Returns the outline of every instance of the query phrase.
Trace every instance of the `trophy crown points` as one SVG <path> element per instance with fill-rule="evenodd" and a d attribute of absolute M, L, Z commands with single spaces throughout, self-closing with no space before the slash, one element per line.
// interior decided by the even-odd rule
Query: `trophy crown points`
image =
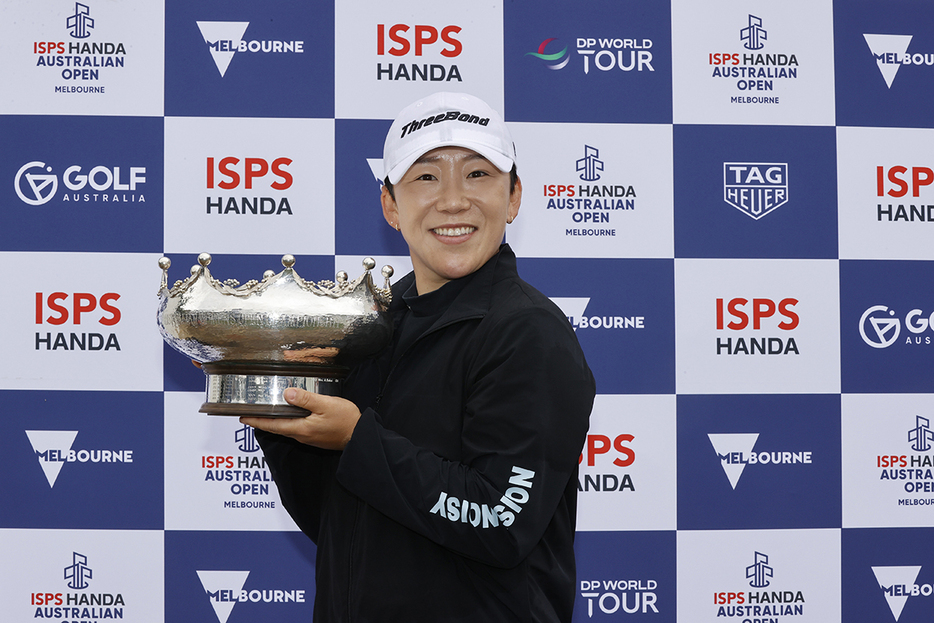
<path fill-rule="evenodd" d="M 292 268 L 295 263 L 295 256 L 288 254 L 282 256 L 281 262 L 285 268 Z"/>

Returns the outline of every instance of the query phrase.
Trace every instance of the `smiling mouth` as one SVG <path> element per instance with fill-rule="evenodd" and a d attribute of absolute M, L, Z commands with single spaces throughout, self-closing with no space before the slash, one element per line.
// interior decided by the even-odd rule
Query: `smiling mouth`
<path fill-rule="evenodd" d="M 436 228 L 432 230 L 436 235 L 448 237 L 452 237 L 463 236 L 471 233 L 476 230 L 476 227 L 468 226 L 470 227 L 439 228 Z"/>

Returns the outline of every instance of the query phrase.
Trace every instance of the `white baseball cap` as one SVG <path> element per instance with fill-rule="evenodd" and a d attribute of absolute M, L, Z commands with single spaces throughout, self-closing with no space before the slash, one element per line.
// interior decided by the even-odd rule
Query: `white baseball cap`
<path fill-rule="evenodd" d="M 509 172 L 516 161 L 515 145 L 503 120 L 491 107 L 477 97 L 462 93 L 438 92 L 408 106 L 400 112 L 390 128 L 385 141 L 383 155 L 384 175 L 392 184 L 396 184 L 415 161 L 430 150 L 445 146 L 463 147 L 477 152 L 488 160 L 502 172 Z"/>

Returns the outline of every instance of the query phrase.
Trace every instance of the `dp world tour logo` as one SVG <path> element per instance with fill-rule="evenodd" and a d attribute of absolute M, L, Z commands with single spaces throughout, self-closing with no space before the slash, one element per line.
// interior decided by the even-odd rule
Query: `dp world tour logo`
<path fill-rule="evenodd" d="M 76 3 L 75 13 L 67 19 L 66 25 L 70 32 L 71 37 L 80 39 L 87 38 L 90 34 L 89 30 L 94 27 L 94 19 L 89 16 L 90 11 L 88 6 L 80 3 Z"/>
<path fill-rule="evenodd" d="M 724 201 L 757 221 L 788 202 L 788 163 L 755 163 L 725 162 L 723 166 L 724 176 Z"/>
<path fill-rule="evenodd" d="M 767 31 L 762 28 L 762 19 L 750 14 L 748 17 L 748 26 L 740 30 L 740 40 L 744 42 L 744 48 L 751 50 L 758 50 L 764 47 L 764 41 L 767 40 Z"/>
<path fill-rule="evenodd" d="M 72 564 L 64 568 L 64 578 L 68 580 L 67 585 L 70 589 L 79 590 L 87 589 L 89 585 L 87 580 L 93 578 L 93 573 L 91 569 L 87 564 L 87 557 L 74 551 Z"/>
<path fill-rule="evenodd" d="M 754 588 L 764 588 L 770 585 L 769 578 L 773 577 L 773 568 L 768 565 L 769 557 L 765 554 L 759 552 L 755 552 L 754 564 L 746 567 L 746 578 L 750 580 L 749 585 Z"/>
<path fill-rule="evenodd" d="M 547 46 L 552 42 L 558 40 L 555 38 L 548 38 L 541 42 L 538 48 L 537 52 L 529 52 L 525 55 L 532 56 L 541 59 L 550 70 L 559 70 L 565 67 L 568 63 L 570 59 L 567 46 L 558 52 L 549 53 L 545 53 Z"/>
<path fill-rule="evenodd" d="M 599 153 L 599 149 L 586 145 L 584 147 L 584 157 L 576 161 L 576 171 L 581 172 L 580 177 L 581 180 L 591 182 L 599 180 L 600 176 L 599 171 L 604 171 L 604 162 L 598 159 Z"/>
<path fill-rule="evenodd" d="M 934 440 L 934 432 L 930 428 L 930 423 L 929 419 L 921 416 L 916 416 L 916 424 L 915 428 L 909 430 L 908 438 L 909 442 L 913 442 L 911 445 L 912 450 L 919 452 L 926 452 L 931 450 L 932 446 L 930 442 Z"/>

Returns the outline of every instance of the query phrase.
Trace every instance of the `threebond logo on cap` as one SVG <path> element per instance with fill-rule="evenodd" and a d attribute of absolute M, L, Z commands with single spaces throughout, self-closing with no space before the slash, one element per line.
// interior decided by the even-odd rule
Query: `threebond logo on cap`
<path fill-rule="evenodd" d="M 487 126 L 490 120 L 489 117 L 482 118 L 477 115 L 467 113 L 463 113 L 457 110 L 452 110 L 447 112 L 429 116 L 419 120 L 411 121 L 402 127 L 402 132 L 399 138 L 402 138 L 428 126 L 446 121 L 455 121 L 483 126 Z"/>

